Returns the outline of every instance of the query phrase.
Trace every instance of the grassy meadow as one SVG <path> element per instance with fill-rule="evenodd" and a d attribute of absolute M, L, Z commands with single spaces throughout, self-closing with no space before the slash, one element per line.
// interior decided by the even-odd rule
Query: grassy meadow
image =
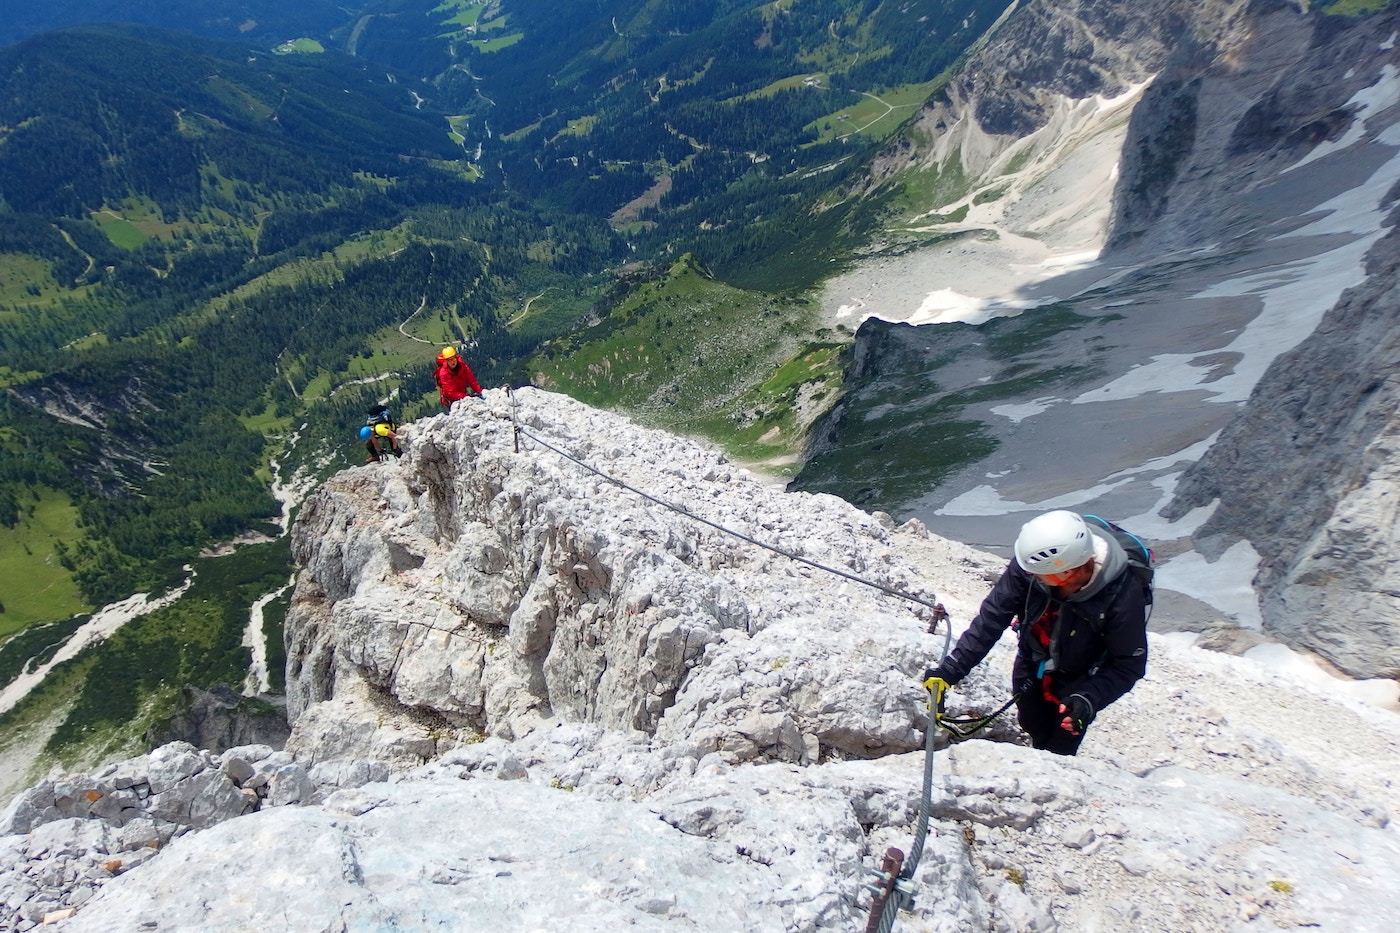
<path fill-rule="evenodd" d="M 841 371 L 840 349 L 845 342 L 829 332 L 823 342 L 816 326 L 816 303 L 804 297 L 775 295 L 730 287 L 707 276 L 688 256 L 674 264 L 666 275 L 637 285 L 602 323 L 551 343 L 529 363 L 533 382 L 596 406 L 624 410 L 642 422 L 678 433 L 706 436 L 739 460 L 756 461 L 790 457 L 799 451 L 809 421 L 835 401 Z"/>
<path fill-rule="evenodd" d="M 65 494 L 43 488 L 36 490 L 37 500 L 21 503 L 20 521 L 14 528 L 0 528 L 0 577 L 6 584 L 0 596 L 0 638 L 5 638 L 37 622 L 63 619 L 92 609 L 82 598 L 69 572 L 60 565 L 55 547 L 59 541 L 70 544 L 82 538 L 77 512 Z"/>

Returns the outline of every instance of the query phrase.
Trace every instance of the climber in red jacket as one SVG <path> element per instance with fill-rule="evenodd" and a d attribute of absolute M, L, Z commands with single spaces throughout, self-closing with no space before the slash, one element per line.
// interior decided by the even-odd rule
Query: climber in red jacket
<path fill-rule="evenodd" d="M 435 377 L 440 393 L 440 400 L 442 405 L 450 408 L 453 402 L 466 397 L 470 394 L 481 394 L 481 387 L 469 366 L 451 346 L 445 346 L 438 355 Z"/>

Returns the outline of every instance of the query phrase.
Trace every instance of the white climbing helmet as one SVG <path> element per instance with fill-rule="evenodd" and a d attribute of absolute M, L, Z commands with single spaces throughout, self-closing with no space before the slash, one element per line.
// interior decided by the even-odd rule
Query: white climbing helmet
<path fill-rule="evenodd" d="M 1014 550 L 1017 563 L 1025 570 L 1034 574 L 1057 574 L 1082 566 L 1094 556 L 1093 538 L 1083 518 L 1077 513 L 1066 510 L 1055 510 L 1036 517 L 1023 526 L 1015 542 Z"/>

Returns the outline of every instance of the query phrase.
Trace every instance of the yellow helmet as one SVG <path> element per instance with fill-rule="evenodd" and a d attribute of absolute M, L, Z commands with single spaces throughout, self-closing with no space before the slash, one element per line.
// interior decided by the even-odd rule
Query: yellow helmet
<path fill-rule="evenodd" d="M 452 358 L 457 355 L 455 349 L 449 345 L 443 348 L 438 355 L 438 359 L 444 361 Z"/>
<path fill-rule="evenodd" d="M 385 437 L 392 433 L 389 425 L 381 422 L 374 426 L 374 433 L 381 437 Z"/>

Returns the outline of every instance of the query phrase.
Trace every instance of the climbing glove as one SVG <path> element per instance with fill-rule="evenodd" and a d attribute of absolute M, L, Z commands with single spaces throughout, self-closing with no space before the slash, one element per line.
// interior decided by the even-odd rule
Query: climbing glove
<path fill-rule="evenodd" d="M 1059 705 L 1059 711 L 1064 718 L 1061 723 L 1062 728 L 1074 735 L 1080 735 L 1095 717 L 1095 712 L 1091 703 L 1081 695 L 1075 694 L 1068 698 Z"/>

